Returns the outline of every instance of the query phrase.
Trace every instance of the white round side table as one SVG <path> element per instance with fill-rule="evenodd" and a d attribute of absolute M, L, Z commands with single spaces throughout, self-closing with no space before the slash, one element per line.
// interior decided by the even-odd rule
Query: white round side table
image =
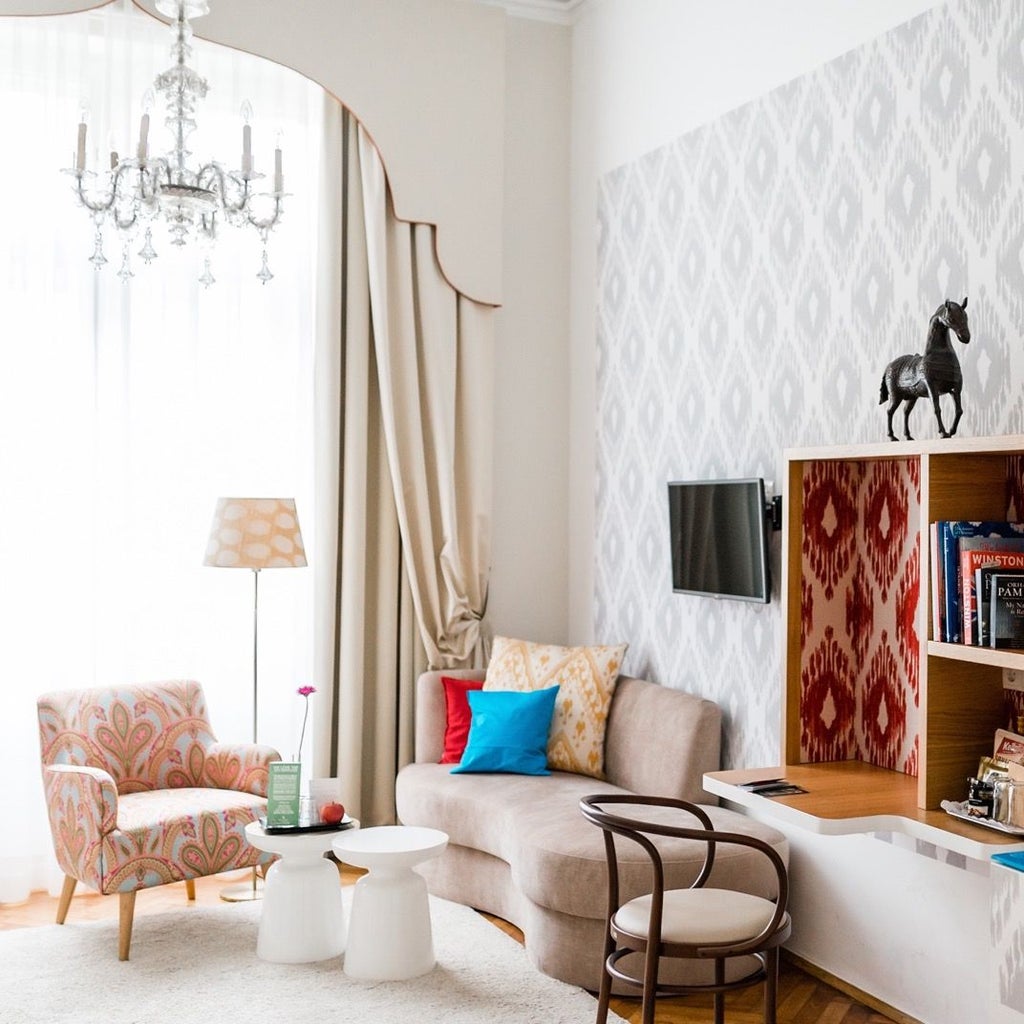
<path fill-rule="evenodd" d="M 345 863 L 368 869 L 368 873 L 357 881 L 353 895 L 344 970 L 351 977 L 369 980 L 404 980 L 430 972 L 435 963 L 426 882 L 412 868 L 417 864 L 441 854 L 448 843 L 448 834 L 432 828 L 401 826 L 379 826 L 335 835 L 332 844 L 336 856 Z"/>
<path fill-rule="evenodd" d="M 340 833 L 336 831 L 268 834 L 258 822 L 252 822 L 245 827 L 247 841 L 256 848 L 280 855 L 267 874 L 257 944 L 257 954 L 261 959 L 279 963 L 303 963 L 338 957 L 345 949 L 345 926 L 340 879 L 336 866 L 324 857 Z"/>

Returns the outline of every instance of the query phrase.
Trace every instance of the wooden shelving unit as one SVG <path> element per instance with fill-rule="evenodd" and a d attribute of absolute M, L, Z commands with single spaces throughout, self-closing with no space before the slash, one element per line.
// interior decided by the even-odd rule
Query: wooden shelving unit
<path fill-rule="evenodd" d="M 862 465 L 877 460 L 895 460 L 919 480 L 920 500 L 908 517 L 917 535 L 920 588 L 916 617 L 918 706 L 917 711 L 918 753 L 916 785 L 895 771 L 872 777 L 870 800 L 879 806 L 893 803 L 883 796 L 885 789 L 898 789 L 900 802 L 914 790 L 917 810 L 932 813 L 943 799 L 963 799 L 966 779 L 975 773 L 980 756 L 991 752 L 995 729 L 1004 725 L 1003 670 L 1024 670 L 1024 653 L 939 643 L 932 638 L 929 523 L 938 520 L 998 520 L 1007 518 L 1009 458 L 1024 456 L 1024 435 L 993 438 L 872 444 L 831 448 L 794 449 L 786 452 L 788 486 L 784 514 L 783 594 L 785 622 L 782 764 L 796 767 L 807 761 L 801 744 L 803 647 L 805 632 L 802 621 L 805 575 L 803 544 L 806 527 L 804 482 L 809 463 L 838 463 Z M 842 776 L 846 785 L 865 787 L 865 776 L 854 773 Z M 941 825 L 941 818 L 928 822 Z"/>

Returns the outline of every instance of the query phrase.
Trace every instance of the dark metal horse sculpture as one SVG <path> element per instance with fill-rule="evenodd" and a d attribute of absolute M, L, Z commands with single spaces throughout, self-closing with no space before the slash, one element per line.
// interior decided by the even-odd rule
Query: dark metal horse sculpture
<path fill-rule="evenodd" d="M 893 441 L 898 440 L 893 431 L 893 416 L 900 404 L 904 402 L 904 435 L 907 440 L 913 440 L 909 431 L 909 416 L 919 398 L 930 395 L 941 438 L 954 436 L 962 415 L 961 395 L 962 375 L 959 361 L 950 338 L 951 330 L 962 344 L 970 343 L 970 333 L 966 311 L 967 297 L 959 304 L 947 299 L 931 317 L 924 355 L 902 355 L 888 364 L 882 377 L 879 405 L 888 401 L 888 437 Z M 949 431 L 944 428 L 939 399 L 942 394 L 952 394 L 956 415 Z"/>

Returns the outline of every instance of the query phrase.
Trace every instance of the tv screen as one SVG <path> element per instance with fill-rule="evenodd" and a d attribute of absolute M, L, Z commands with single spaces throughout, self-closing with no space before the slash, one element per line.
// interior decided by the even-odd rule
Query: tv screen
<path fill-rule="evenodd" d="M 767 603 L 770 599 L 770 569 L 764 480 L 756 479 L 669 482 L 668 487 L 673 592 Z"/>

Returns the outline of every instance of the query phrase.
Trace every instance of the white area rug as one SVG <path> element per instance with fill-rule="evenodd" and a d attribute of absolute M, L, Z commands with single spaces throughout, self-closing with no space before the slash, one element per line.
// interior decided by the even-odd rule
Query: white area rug
<path fill-rule="evenodd" d="M 262 962 L 255 953 L 260 904 L 238 904 L 193 908 L 135 919 L 130 962 L 117 961 L 117 921 L 74 924 L 74 904 L 67 924 L 0 932 L 0 1020 L 5 1024 L 210 1024 L 241 1020 L 255 1024 L 502 1024 L 593 1024 L 597 1001 L 586 992 L 544 976 L 533 968 L 521 946 L 470 909 L 431 897 L 431 907 L 437 966 L 427 975 L 404 982 L 360 982 L 344 976 L 341 957 L 313 964 L 283 965 Z"/>

